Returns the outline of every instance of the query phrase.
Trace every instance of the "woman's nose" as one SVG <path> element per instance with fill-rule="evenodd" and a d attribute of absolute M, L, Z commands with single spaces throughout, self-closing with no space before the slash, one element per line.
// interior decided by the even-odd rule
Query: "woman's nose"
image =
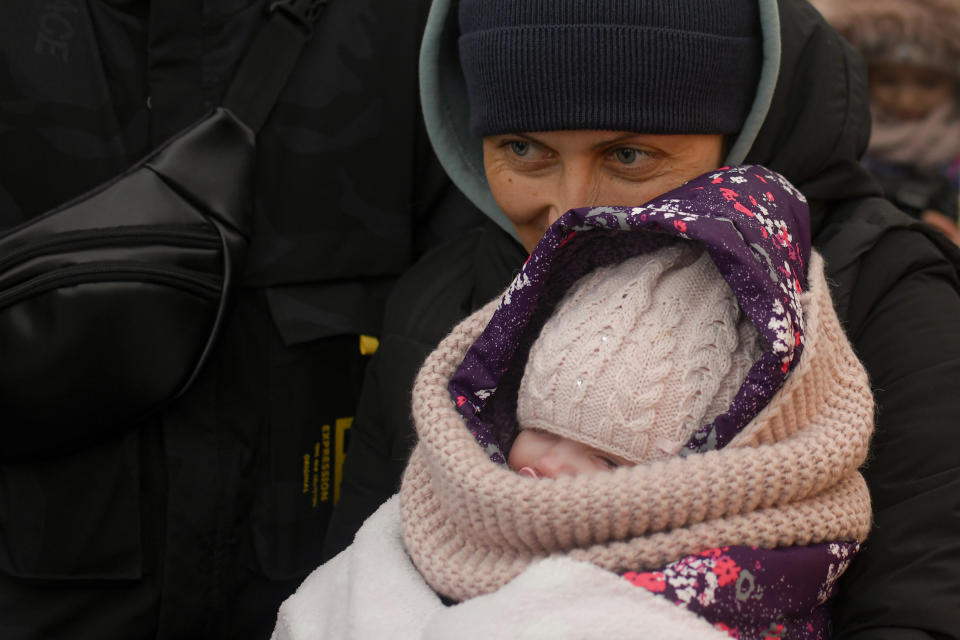
<path fill-rule="evenodd" d="M 554 223 L 558 219 L 567 211 L 572 207 L 563 208 L 563 204 L 557 204 L 559 205 L 552 206 L 548 212 L 546 226 L 548 227 Z"/>
<path fill-rule="evenodd" d="M 565 213 L 571 209 L 590 206 L 597 204 L 598 193 L 596 172 L 593 167 L 585 164 L 575 164 L 566 167 L 560 176 L 560 183 L 554 191 L 555 197 L 548 214 L 548 225 L 554 222 Z"/>
<path fill-rule="evenodd" d="M 920 102 L 916 87 L 910 84 L 901 87 L 897 95 L 897 102 L 898 110 L 902 117 L 915 117 L 919 110 L 919 106 Z"/>

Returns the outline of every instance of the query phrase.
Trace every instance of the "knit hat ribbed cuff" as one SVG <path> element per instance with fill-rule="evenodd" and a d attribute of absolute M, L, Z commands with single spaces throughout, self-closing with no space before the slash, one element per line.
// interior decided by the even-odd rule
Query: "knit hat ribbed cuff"
<path fill-rule="evenodd" d="M 761 43 L 758 37 L 720 36 L 689 31 L 617 25 L 537 25 L 480 30 L 460 36 L 459 49 L 469 97 L 471 134 L 482 136 L 512 132 L 581 129 L 606 129 L 658 134 L 732 134 L 743 126 L 757 84 Z"/>

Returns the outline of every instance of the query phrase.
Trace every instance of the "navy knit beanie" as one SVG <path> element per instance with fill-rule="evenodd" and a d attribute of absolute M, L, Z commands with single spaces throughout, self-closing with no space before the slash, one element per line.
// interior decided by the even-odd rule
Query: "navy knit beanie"
<path fill-rule="evenodd" d="M 656 134 L 732 134 L 741 130 L 756 91 L 763 56 L 757 0 L 460 0 L 460 59 L 468 90 L 471 134 L 482 136 L 510 132 L 585 129 L 606 129 Z"/>

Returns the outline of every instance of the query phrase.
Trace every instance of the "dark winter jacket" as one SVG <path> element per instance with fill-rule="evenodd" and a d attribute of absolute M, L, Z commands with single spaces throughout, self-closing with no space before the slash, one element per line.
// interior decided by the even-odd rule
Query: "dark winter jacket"
<path fill-rule="evenodd" d="M 278 605 L 318 562 L 365 362 L 358 347 L 360 333 L 377 335 L 388 287 L 427 245 L 455 233 L 465 207 L 447 207 L 451 189 L 423 134 L 416 91 L 416 56 L 427 3 L 368 0 L 332 0 L 258 139 L 253 232 L 244 272 L 213 354 L 192 388 L 161 415 L 58 457 L 0 465 L 0 638 L 265 638 L 273 626 Z M 171 1 L 123 0 L 3 0 L 0 9 L 0 233 L 112 178 L 160 143 L 216 106 L 242 53 L 265 19 L 266 0 Z M 16 430 L 4 418 L 0 407 L 0 429 Z"/>
<path fill-rule="evenodd" d="M 960 310 L 960 256 L 945 238 L 912 220 L 883 199 L 879 186 L 858 162 L 870 134 L 865 69 L 858 55 L 802 0 L 759 0 L 764 32 L 765 61 L 753 110 L 727 161 L 763 164 L 783 174 L 810 199 L 813 243 L 825 257 L 836 306 L 850 338 L 869 373 L 878 407 L 875 438 L 865 474 L 873 496 L 875 525 L 861 553 L 842 582 L 834 611 L 835 637 L 863 639 L 960 638 L 960 440 L 955 436 L 960 424 L 960 332 L 956 331 Z M 342 498 L 325 545 L 326 556 L 345 546 L 366 515 L 395 490 L 412 437 L 407 390 L 421 359 L 451 326 L 487 299 L 476 293 L 504 285 L 523 259 L 517 241 L 489 225 L 480 236 L 461 237 L 427 257 L 402 279 L 389 306 L 383 348 L 369 370 L 346 471 Z M 442 162 L 460 188 L 504 229 L 510 228 L 479 176 L 479 141 L 469 139 L 464 117 L 449 106 L 466 103 L 444 74 L 454 38 L 441 38 L 443 18 L 432 15 L 423 47 L 421 81 L 427 125 Z M 442 14 L 450 2 L 437 0 L 433 10 Z"/>

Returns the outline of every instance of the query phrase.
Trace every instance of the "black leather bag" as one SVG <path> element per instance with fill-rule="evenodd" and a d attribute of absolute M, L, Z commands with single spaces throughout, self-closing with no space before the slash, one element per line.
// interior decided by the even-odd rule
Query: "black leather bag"
<path fill-rule="evenodd" d="M 272 15 L 243 60 L 221 107 L 108 184 L 0 235 L 0 460 L 11 461 L 67 451 L 134 423 L 183 393 L 198 374 L 217 337 L 246 248 L 252 193 L 256 133 L 279 94 L 325 1 L 291 0 L 270 5 Z"/>

